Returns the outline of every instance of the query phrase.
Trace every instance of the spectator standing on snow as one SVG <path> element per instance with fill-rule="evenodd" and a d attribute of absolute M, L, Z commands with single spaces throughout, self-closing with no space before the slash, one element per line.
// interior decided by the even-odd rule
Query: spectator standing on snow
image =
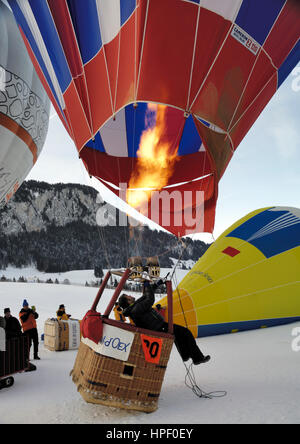
<path fill-rule="evenodd" d="M 58 321 L 59 320 L 70 320 L 68 319 L 72 316 L 70 314 L 66 314 L 65 308 L 64 304 L 61 304 L 59 307 L 59 308 L 56 313 Z"/>
<path fill-rule="evenodd" d="M 19 316 L 24 334 L 28 337 L 30 349 L 33 341 L 34 349 L 34 359 L 39 361 L 38 350 L 39 343 L 38 338 L 38 334 L 36 320 L 39 316 L 34 307 L 29 308 L 29 305 L 26 299 L 23 302 L 23 307 L 20 312 Z"/>
<path fill-rule="evenodd" d="M 19 337 L 22 335 L 21 326 L 19 320 L 11 315 L 10 308 L 6 308 L 4 309 L 5 325 L 6 339 L 9 339 Z"/>

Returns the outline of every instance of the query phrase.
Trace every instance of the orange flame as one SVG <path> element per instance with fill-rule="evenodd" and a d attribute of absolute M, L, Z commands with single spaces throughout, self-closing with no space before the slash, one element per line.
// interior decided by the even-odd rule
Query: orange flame
<path fill-rule="evenodd" d="M 143 132 L 140 141 L 139 149 L 137 153 L 138 157 L 136 167 L 131 176 L 127 193 L 127 203 L 135 208 L 139 209 L 143 213 L 148 212 L 142 208 L 147 204 L 153 190 L 160 190 L 169 183 L 168 181 L 173 172 L 174 166 L 177 159 L 177 152 L 178 148 L 171 145 L 166 136 L 166 113 L 167 107 L 163 105 L 148 104 L 145 120 L 146 128 Z"/>

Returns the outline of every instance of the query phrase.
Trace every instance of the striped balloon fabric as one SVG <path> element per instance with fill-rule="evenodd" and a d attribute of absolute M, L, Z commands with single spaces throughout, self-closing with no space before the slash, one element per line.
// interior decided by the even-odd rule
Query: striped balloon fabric
<path fill-rule="evenodd" d="M 120 184 L 137 189 L 146 187 L 175 196 L 166 211 L 172 216 L 164 221 L 162 211 L 148 212 L 148 216 L 176 235 L 184 235 L 191 229 L 211 232 L 213 228 L 219 182 L 235 150 L 281 84 L 299 60 L 300 4 L 295 0 L 39 0 L 8 0 L 12 9 L 31 58 L 46 90 L 58 114 L 72 138 L 89 173 L 102 181 L 116 193 L 120 193 Z M 193 226 L 182 215 L 189 208 L 194 216 L 203 203 L 205 210 L 201 225 Z M 153 141 L 146 154 L 141 145 L 147 135 Z M 148 210 L 154 196 L 148 192 Z M 203 197 L 201 205 L 196 192 L 201 192 Z M 144 171 L 152 174 L 145 180 Z M 150 159 L 146 164 L 139 159 Z"/>
<path fill-rule="evenodd" d="M 6 204 L 18 189 L 33 167 L 42 151 L 47 135 L 49 118 L 50 102 L 28 55 L 12 13 L 6 4 L 0 0 L 0 205 Z"/>

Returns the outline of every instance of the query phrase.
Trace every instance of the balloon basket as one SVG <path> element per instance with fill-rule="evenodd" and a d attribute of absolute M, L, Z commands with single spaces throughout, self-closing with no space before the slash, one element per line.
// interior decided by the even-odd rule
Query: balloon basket
<path fill-rule="evenodd" d="M 82 335 L 81 341 L 74 366 L 71 372 L 72 379 L 76 386 L 78 391 L 86 402 L 131 410 L 141 411 L 150 413 L 158 409 L 158 401 L 174 340 L 172 316 L 170 313 L 168 332 L 160 332 L 139 328 L 129 323 L 108 319 L 108 315 L 129 275 L 128 271 L 123 277 L 104 315 L 98 314 L 102 324 L 103 330 L 102 339 L 97 343 Z M 95 310 L 109 276 L 104 279 L 103 288 L 99 292 L 92 308 Z M 172 296 L 172 289 L 171 282 L 167 283 L 168 295 Z"/>
<path fill-rule="evenodd" d="M 83 342 L 81 342 L 72 374 L 72 378 L 77 387 L 78 391 L 86 402 L 133 410 L 148 412 L 154 412 L 158 407 L 158 402 L 164 377 L 173 343 L 173 336 L 167 334 L 155 336 L 153 331 L 134 331 L 134 338 L 129 357 L 127 361 L 119 360 L 99 354 Z M 158 339 L 161 346 L 161 350 L 159 359 L 156 363 L 147 361 L 142 342 L 144 339 L 143 334 L 152 340 L 153 349 L 157 349 Z"/>

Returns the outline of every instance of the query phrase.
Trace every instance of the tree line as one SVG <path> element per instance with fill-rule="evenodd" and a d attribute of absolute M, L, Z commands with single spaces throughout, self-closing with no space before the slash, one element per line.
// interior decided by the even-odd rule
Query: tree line
<path fill-rule="evenodd" d="M 197 261 L 204 253 L 209 245 L 201 241 L 194 241 L 189 238 L 185 238 L 186 248 L 182 249 L 181 245 L 175 237 L 163 231 L 152 230 L 147 227 L 133 229 L 129 227 L 104 227 L 92 226 L 77 220 L 62 227 L 53 224 L 39 232 L 22 232 L 12 235 L 0 235 L 0 269 L 4 270 L 10 265 L 19 268 L 27 266 L 35 266 L 39 271 L 56 273 L 74 270 L 126 267 L 129 257 L 136 256 L 149 257 L 159 255 L 160 267 L 167 268 L 174 266 L 171 258 Z"/>

